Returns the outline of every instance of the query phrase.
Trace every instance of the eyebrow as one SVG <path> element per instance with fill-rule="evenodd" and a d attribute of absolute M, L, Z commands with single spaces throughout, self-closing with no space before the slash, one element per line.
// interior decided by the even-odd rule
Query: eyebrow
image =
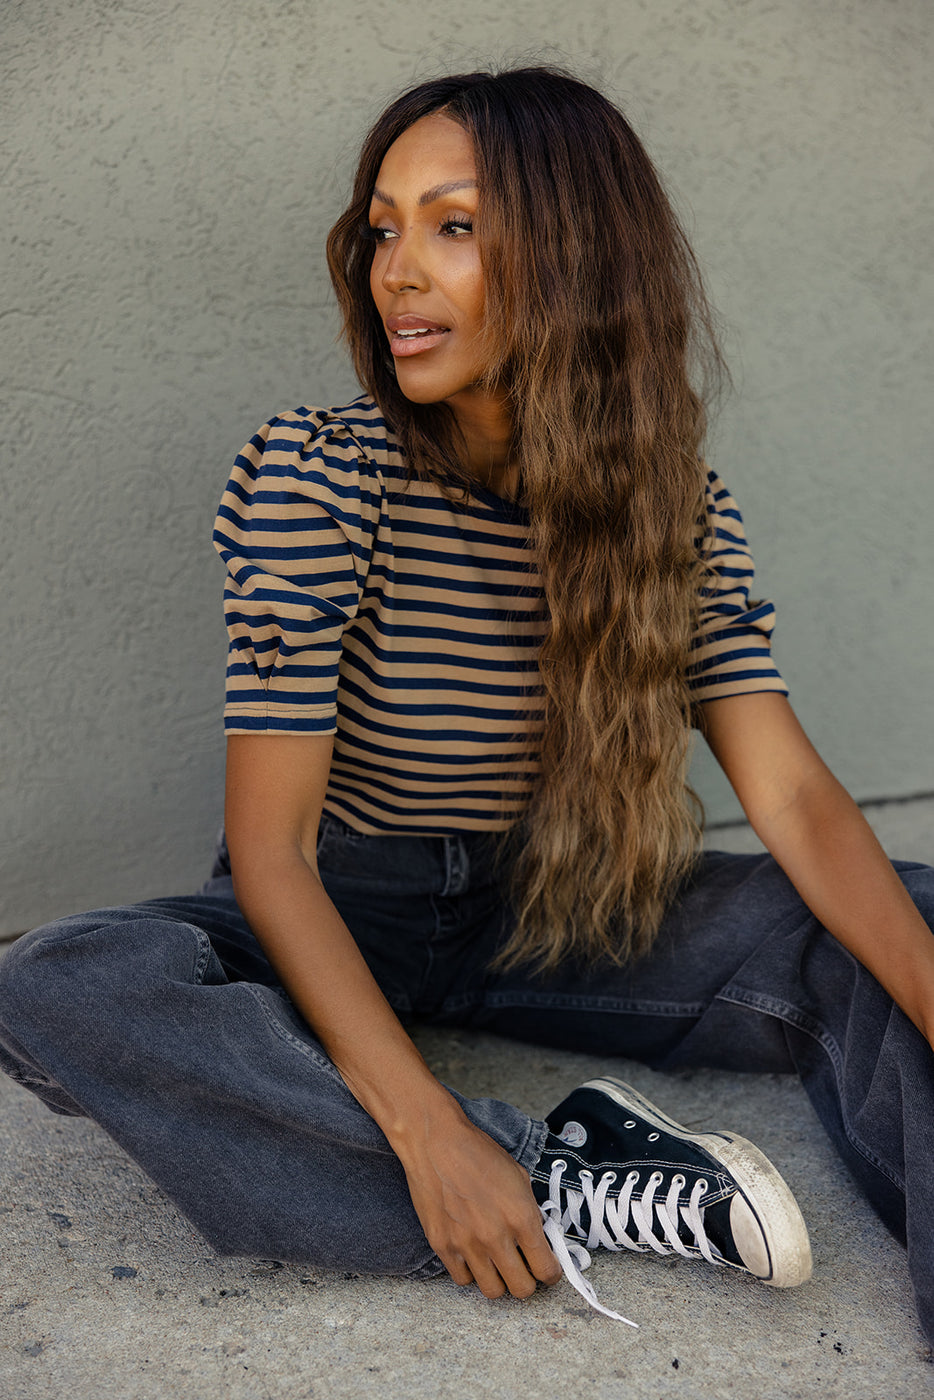
<path fill-rule="evenodd" d="M 423 192 L 419 197 L 417 202 L 419 207 L 424 207 L 447 195 L 466 188 L 476 188 L 476 181 L 472 179 L 466 179 L 447 182 L 435 186 Z M 375 186 L 371 198 L 391 208 L 397 207 L 392 197 Z"/>

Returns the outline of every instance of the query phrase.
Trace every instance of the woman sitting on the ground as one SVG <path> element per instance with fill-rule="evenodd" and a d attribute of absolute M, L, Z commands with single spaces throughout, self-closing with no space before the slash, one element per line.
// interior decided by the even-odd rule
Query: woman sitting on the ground
<path fill-rule="evenodd" d="M 227 564 L 229 630 L 227 844 L 202 893 L 65 919 L 18 942 L 2 969 L 0 1037 L 4 1067 L 59 1111 L 91 1114 L 133 1155 L 220 1251 L 477 1284 L 487 1296 L 526 1295 L 585 1261 L 583 1245 L 682 1253 L 790 1286 L 809 1274 L 808 1236 L 787 1186 L 760 1152 L 731 1133 L 689 1134 L 617 1079 L 593 1080 L 538 1122 L 505 1102 L 466 1099 L 436 1081 L 403 1027 L 412 1017 L 651 1063 L 799 1072 L 831 1136 L 882 1217 L 905 1238 L 923 1326 L 934 1338 L 934 1058 L 934 874 L 921 866 L 894 872 L 858 810 L 818 758 L 795 719 L 769 651 L 772 606 L 748 599 L 753 570 L 735 503 L 701 458 L 704 406 L 692 379 L 698 349 L 717 365 L 695 263 L 646 154 L 621 114 L 594 90 L 558 72 L 536 69 L 446 78 L 405 93 L 377 122 L 364 145 L 352 203 L 330 235 L 330 265 L 364 395 L 344 408 L 289 411 L 262 427 L 238 458 L 218 516 L 216 543 Z M 698 853 L 699 819 L 686 777 L 691 723 L 705 736 L 773 859 Z"/>

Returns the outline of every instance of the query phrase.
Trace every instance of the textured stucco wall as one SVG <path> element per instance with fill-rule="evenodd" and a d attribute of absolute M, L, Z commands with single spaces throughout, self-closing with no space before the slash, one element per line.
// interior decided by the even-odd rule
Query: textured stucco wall
<path fill-rule="evenodd" d="M 221 572 L 208 542 L 214 507 L 234 451 L 272 410 L 340 398 L 352 388 L 326 284 L 322 239 L 346 192 L 358 137 L 385 97 L 415 77 L 504 57 L 561 57 L 623 101 L 678 196 L 722 316 L 736 387 L 717 428 L 714 457 L 745 508 L 763 589 L 779 603 L 778 652 L 806 727 L 859 797 L 934 789 L 932 622 L 931 172 L 933 17 L 929 0 L 501 0 L 381 0 L 195 0 L 161 4 L 151 0 L 4 0 L 0 122 L 4 228 L 0 594 L 5 655 L 0 674 L 0 931 L 13 931 L 72 908 L 189 887 L 201 875 L 221 809 L 223 636 L 219 610 Z M 735 810 L 706 765 L 699 776 L 715 819 Z"/>

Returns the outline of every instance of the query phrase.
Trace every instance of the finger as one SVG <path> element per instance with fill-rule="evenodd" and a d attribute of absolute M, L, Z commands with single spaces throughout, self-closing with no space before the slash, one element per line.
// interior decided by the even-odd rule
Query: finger
<path fill-rule="evenodd" d="M 460 1286 L 466 1286 L 474 1282 L 474 1276 L 470 1268 L 462 1256 L 456 1255 L 439 1255 L 443 1264 L 453 1281 Z"/>
<path fill-rule="evenodd" d="M 508 1288 L 500 1272 L 491 1260 L 472 1259 L 470 1266 L 476 1283 L 482 1294 L 489 1299 L 496 1299 L 504 1296 Z"/>
<path fill-rule="evenodd" d="M 529 1270 L 536 1280 L 550 1286 L 562 1280 L 563 1274 L 562 1267 L 550 1247 L 544 1235 L 539 1231 L 537 1236 L 519 1241 L 519 1247 Z"/>
<path fill-rule="evenodd" d="M 492 1258 L 492 1263 L 509 1292 L 515 1297 L 523 1299 L 532 1296 L 536 1290 L 536 1278 L 530 1271 L 524 1257 L 514 1240 L 502 1246 Z"/>

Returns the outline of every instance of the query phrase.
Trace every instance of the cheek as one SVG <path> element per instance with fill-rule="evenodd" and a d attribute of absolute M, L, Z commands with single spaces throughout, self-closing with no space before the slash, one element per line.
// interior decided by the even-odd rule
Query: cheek
<path fill-rule="evenodd" d="M 371 295 L 374 301 L 378 303 L 379 295 L 382 289 L 381 284 L 381 279 L 378 274 L 375 256 L 370 266 L 369 281 L 369 286 Z"/>
<path fill-rule="evenodd" d="M 484 282 L 481 270 L 476 265 L 465 269 L 462 274 L 459 296 L 460 303 L 469 316 L 472 323 L 476 325 L 482 324 L 485 318 L 485 293 Z"/>

